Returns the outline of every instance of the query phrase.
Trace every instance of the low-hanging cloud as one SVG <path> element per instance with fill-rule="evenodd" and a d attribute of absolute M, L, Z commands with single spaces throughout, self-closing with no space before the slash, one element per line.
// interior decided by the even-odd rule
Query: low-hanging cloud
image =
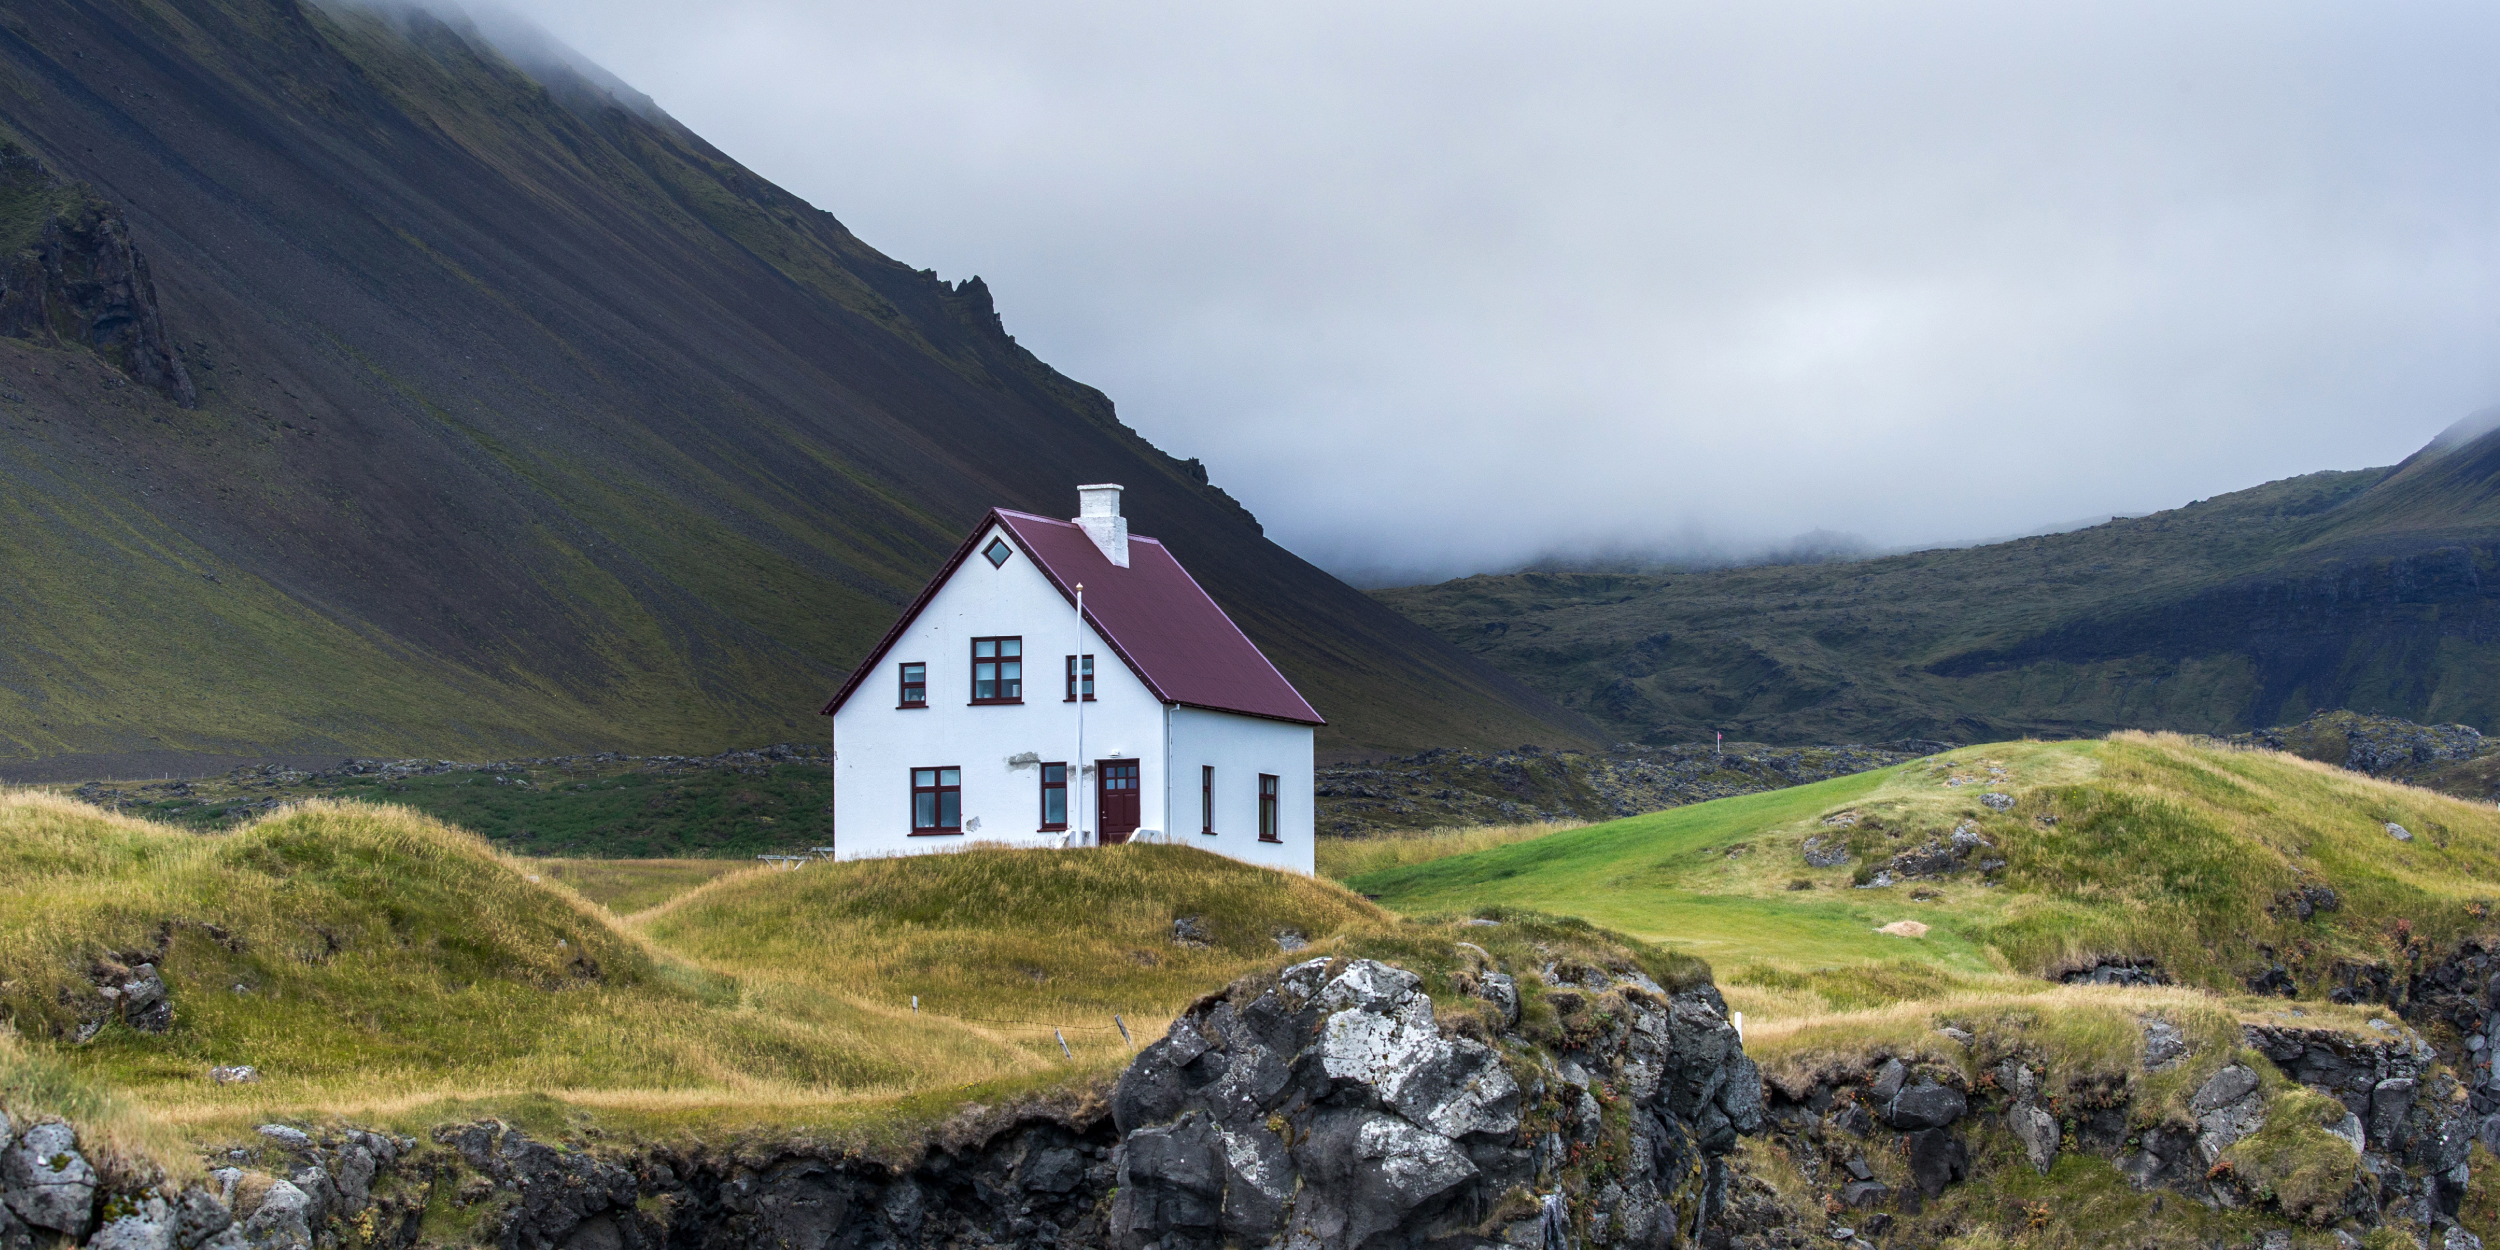
<path fill-rule="evenodd" d="M 1770 552 L 1816 530 L 1878 547 L 2032 530 L 2054 521 L 2155 508 L 2293 473 L 2391 462 L 2500 393 L 2500 78 L 2487 72 L 2500 12 L 2480 5 L 1470 4 L 817 3 L 813 0 L 511 0 L 514 6 L 741 160 L 831 212 L 898 259 L 989 280 L 1011 331 L 1048 361 L 1112 394 L 1127 420 L 1174 454 L 1200 456 L 1279 540 L 1322 564 L 1375 582 L 1437 577 L 1589 553 Z"/>

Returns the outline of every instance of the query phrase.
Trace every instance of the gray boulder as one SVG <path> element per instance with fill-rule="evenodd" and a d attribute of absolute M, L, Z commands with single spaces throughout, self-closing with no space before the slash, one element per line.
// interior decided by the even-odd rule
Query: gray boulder
<path fill-rule="evenodd" d="M 337 1201 L 336 1213 L 351 1216 L 361 1212 L 369 1205 L 370 1185 L 378 1164 L 371 1150 L 360 1142 L 351 1141 L 337 1152 L 338 1167 L 332 1175 Z"/>
<path fill-rule="evenodd" d="M 133 1209 L 107 1223 L 95 1232 L 87 1244 L 87 1250 L 177 1250 L 177 1214 L 173 1206 L 152 1192 L 127 1205 Z"/>
<path fill-rule="evenodd" d="M 1726 1182 L 1717 1156 L 1764 1122 L 1760 1074 L 1744 1056 L 1714 990 L 1668 995 L 1639 973 L 1574 972 L 1569 994 L 1609 993 L 1610 1033 L 1598 1043 L 1557 1055 L 1513 1034 L 1486 1043 L 1442 1031 L 1419 977 L 1373 960 L 1321 960 L 1288 967 L 1270 988 L 1247 983 L 1193 1009 L 1131 1063 L 1110 1099 L 1121 1138 L 1108 1239 L 1117 1248 L 1288 1244 L 1303 1250 L 1474 1243 L 1483 1215 L 1511 1192 L 1553 1192 L 1579 1160 L 1564 1138 L 1593 1140 L 1600 1127 L 1598 1095 L 1630 1104 L 1631 1155 L 1606 1184 L 1562 1196 L 1563 1218 L 1519 1222 L 1524 1237 L 1586 1223 L 1627 1244 L 1663 1244 L 1676 1235 L 1674 1211 L 1705 1210 Z M 1521 1064 L 1543 1065 L 1532 1097 L 1566 1109 L 1556 1132 L 1523 1136 Z"/>
<path fill-rule="evenodd" d="M 2189 1049 L 2185 1033 L 2177 1024 L 2159 1017 L 2148 1017 L 2143 1020 L 2143 1067 L 2146 1072 L 2168 1071 L 2188 1055 Z"/>
<path fill-rule="evenodd" d="M 1898 1058 L 1890 1058 L 1883 1064 L 1870 1088 L 1871 1101 L 1878 1106 L 1888 1105 L 1902 1088 L 1907 1076 L 1907 1069 Z"/>
<path fill-rule="evenodd" d="M 2348 1144 L 2357 1155 L 2366 1152 L 2366 1137 L 2362 1123 L 2358 1116 L 2346 1111 L 2337 1122 L 2325 1126 L 2327 1132 Z"/>
<path fill-rule="evenodd" d="M 94 1226 L 98 1174 L 77 1150 L 75 1132 L 66 1124 L 50 1122 L 31 1125 L 15 1144 L 0 1154 L 0 1186 L 5 1188 L 7 1204 L 27 1225 L 83 1238 Z"/>
<path fill-rule="evenodd" d="M 1073 1149 L 1053 1148 L 1036 1152 L 1026 1158 L 1018 1170 L 1017 1178 L 1022 1187 L 1029 1190 L 1058 1194 L 1070 1193 L 1083 1179 L 1085 1166 L 1084 1161 Z"/>
<path fill-rule="evenodd" d="M 1940 1196 L 1944 1188 L 1967 1178 L 1969 1163 L 1967 1147 L 1960 1138 L 1943 1128 L 1928 1128 L 1911 1133 L 1906 1142 L 1912 1176 L 1923 1194 L 1931 1199 Z"/>
<path fill-rule="evenodd" d="M 2220 1069 L 2201 1086 L 2191 1099 L 2191 1110 L 2200 1114 L 2218 1109 L 2238 1102 L 2258 1088 L 2258 1078 L 2252 1070 L 2242 1065 L 2234 1064 Z"/>
<path fill-rule="evenodd" d="M 2061 1134 L 2056 1120 L 2037 1106 L 2026 1104 L 2012 1108 L 2006 1118 L 2007 1128 L 2023 1146 L 2027 1158 L 2038 1173 L 2044 1176 L 2049 1173 L 2059 1149 Z"/>
<path fill-rule="evenodd" d="M 1495 972 L 1486 974 L 1479 981 L 1479 996 L 1492 1005 L 1500 1012 L 1505 1027 L 1515 1027 L 1520 1020 L 1521 1002 L 1515 979 L 1509 974 Z"/>
<path fill-rule="evenodd" d="M 183 1191 L 173 1204 L 177 1218 L 176 1243 L 180 1250 L 198 1250 L 233 1227 L 234 1221 L 227 1203 L 217 1195 L 201 1189 L 194 1188 Z"/>
<path fill-rule="evenodd" d="M 2370 1144 L 2393 1151 L 2403 1144 L 2406 1117 L 2412 1108 L 2419 1082 L 2413 1078 L 2399 1077 L 2378 1081 L 2371 1091 L 2366 1126 Z"/>
<path fill-rule="evenodd" d="M 316 1165 L 296 1170 L 289 1178 L 292 1185 L 306 1196 L 309 1202 L 307 1218 L 313 1227 L 318 1228 L 340 1209 L 340 1199 L 332 1174 L 326 1169 Z"/>
<path fill-rule="evenodd" d="M 2198 1113 L 2197 1151 L 2206 1166 L 2211 1167 L 2231 1145 L 2263 1128 L 2265 1121 L 2265 1102 L 2253 1074 L 2235 1065 L 2211 1077 L 2190 1104 Z M 2217 1104 L 2216 1100 L 2237 1091 L 2235 1100 Z M 2235 1072 L 2245 1074 L 2245 1080 L 2229 1075 Z"/>
<path fill-rule="evenodd" d="M 255 1210 L 242 1226 L 243 1237 L 250 1250 L 309 1250 L 312 1245 L 312 1198 L 291 1182 L 281 1180 L 272 1184 Z"/>
<path fill-rule="evenodd" d="M 1967 1100 L 1962 1093 L 1949 1087 L 1928 1082 L 1902 1089 L 1886 1108 L 1886 1120 L 1895 1129 L 1909 1131 L 1945 1128 L 1967 1113 Z"/>
<path fill-rule="evenodd" d="M 132 969 L 131 976 L 119 986 L 119 1009 L 124 1023 L 139 1031 L 159 1034 L 169 1031 L 173 1023 L 173 1008 L 169 992 L 155 965 L 143 963 Z"/>

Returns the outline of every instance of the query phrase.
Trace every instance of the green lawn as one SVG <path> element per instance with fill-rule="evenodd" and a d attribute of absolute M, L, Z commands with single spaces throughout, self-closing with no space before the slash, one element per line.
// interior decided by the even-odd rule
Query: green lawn
<path fill-rule="evenodd" d="M 1979 974 L 1991 969 L 1982 951 L 1941 925 L 1945 918 L 1902 902 L 1907 890 L 1818 889 L 1773 895 L 1695 887 L 1689 879 L 1709 861 L 1728 861 L 1730 847 L 1748 844 L 1735 858 L 1768 858 L 1778 852 L 1749 844 L 1768 830 L 1794 824 L 1875 793 L 1897 770 L 1882 770 L 1794 788 L 1676 808 L 1411 867 L 1354 876 L 1347 884 L 1408 915 L 1457 912 L 1498 904 L 1582 917 L 1600 925 L 1691 952 L 1720 965 L 1760 961 L 1799 971 L 1908 956 Z M 1911 942 L 1875 931 L 1905 917 L 1940 925 L 1924 939 Z"/>
<path fill-rule="evenodd" d="M 1491 846 L 1454 837 L 1444 858 L 1419 841 L 1398 844 L 1404 865 L 1354 873 L 1346 883 L 1398 912 L 1421 916 L 1517 907 L 1573 916 L 1709 960 L 1732 1001 L 1769 1021 L 1793 1021 L 1972 995 L 2044 994 L 2060 973 L 2114 957 L 2155 961 L 2181 984 L 2227 995 L 2245 994 L 2245 978 L 2280 958 L 2310 999 L 2323 997 L 2338 963 L 2402 965 L 2413 949 L 2493 936 L 2500 895 L 2500 811 L 2282 755 L 2169 736 L 2127 735 L 2096 741 L 1999 743 L 1791 789 L 1710 802 Z M 1959 829 L 1977 832 L 1987 843 L 1962 872 L 1865 889 L 1876 868 Z M 1812 869 L 1802 854 L 1810 836 L 1847 846 L 1854 863 Z M 2334 890 L 2338 906 L 2304 918 L 2284 900 L 2315 887 Z M 1879 931 L 1903 919 L 1929 926 L 1922 935 Z"/>

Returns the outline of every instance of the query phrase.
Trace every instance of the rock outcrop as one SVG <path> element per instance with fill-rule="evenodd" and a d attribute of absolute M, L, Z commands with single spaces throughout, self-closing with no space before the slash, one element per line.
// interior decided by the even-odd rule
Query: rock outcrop
<path fill-rule="evenodd" d="M 1488 1043 L 1443 1034 L 1414 974 L 1371 961 L 1311 961 L 1286 970 L 1273 986 L 1239 989 L 1186 1015 L 1123 1074 L 1112 1107 L 1124 1144 L 1110 1233 L 1123 1250 L 1270 1244 L 1309 1250 L 1436 1244 L 1550 1246 L 1556 1234 L 1659 1247 L 1698 1237 L 1724 1196 L 1724 1153 L 1761 1123 L 1760 1083 L 1713 988 L 1668 995 L 1629 977 L 1607 988 L 1623 1005 L 1604 1035 L 1554 1054 L 1507 1033 Z"/>
<path fill-rule="evenodd" d="M 1763 1125 L 1762 1084 L 1716 991 L 1706 983 L 1671 993 L 1636 969 L 1544 971 L 1545 1000 L 1565 1026 L 1542 1044 L 1521 1031 L 1521 982 L 1486 958 L 1460 985 L 1490 1009 L 1446 1029 L 1417 975 L 1373 960 L 1315 959 L 1204 999 L 1134 1061 L 1112 1090 L 1050 1109 L 1000 1113 L 946 1131 L 914 1158 L 875 1158 L 807 1145 L 609 1149 L 592 1140 L 543 1141 L 497 1120 L 441 1126 L 430 1143 L 359 1131 L 325 1132 L 279 1123 L 212 1157 L 210 1184 L 176 1193 L 112 1191 L 59 1122 L 0 1132 L 0 1250 L 21 1250 L 29 1227 L 101 1250 L 410 1250 L 430 1206 L 453 1211 L 497 1250 L 899 1250 L 906 1247 L 1290 1247 L 1294 1250 L 1699 1245 L 1727 1201 L 1730 1148 Z"/>
<path fill-rule="evenodd" d="M 2434 1046 L 2410 1030 L 2388 1025 L 2378 1035 L 2270 1025 L 2246 1026 L 2227 1050 L 2196 1046 L 2177 1022 L 2150 1014 L 2142 1019 L 2141 1073 L 2148 1078 L 2193 1063 L 2199 1076 L 2178 1103 L 2143 1098 L 2134 1079 L 2072 1075 L 2053 1095 L 2051 1071 L 2015 1030 L 1939 1030 L 1966 1053 L 1959 1062 L 1893 1057 L 1781 1076 L 1770 1085 L 1769 1117 L 1775 1145 L 1819 1193 L 1829 1239 L 1854 1244 L 1883 1229 L 1891 1244 L 1926 1244 L 1943 1226 L 1920 1220 L 1927 1204 L 1984 1168 L 2024 1167 L 2049 1177 L 2070 1152 L 2099 1156 L 2138 1190 L 2169 1194 L 2209 1207 L 2252 1210 L 2292 1229 L 2336 1229 L 2349 1239 L 2383 1226 L 2439 1240 L 2454 1226 L 2467 1191 L 2467 1150 L 2486 1128 L 2500 1137 L 2500 1115 L 2478 1115 Z M 1760 1228 L 1765 1201 L 1730 1222 L 1736 1247 L 1779 1247 L 1795 1231 Z"/>
<path fill-rule="evenodd" d="M 122 211 L 82 184 L 66 184 L 23 148 L 0 141 L 0 251 L 0 335 L 56 346 L 85 345 L 138 383 L 189 409 L 197 405 L 197 392 L 164 327 L 147 259 L 134 245 Z"/>
<path fill-rule="evenodd" d="M 2472 760 L 2484 752 L 2486 744 L 2482 732 L 2463 724 L 2423 725 L 2395 717 L 2340 710 L 2318 712 L 2298 724 L 2261 729 L 2235 736 L 2231 741 L 2268 750 L 2285 751 L 2373 776 L 2407 777 L 2420 770 L 2445 762 Z"/>

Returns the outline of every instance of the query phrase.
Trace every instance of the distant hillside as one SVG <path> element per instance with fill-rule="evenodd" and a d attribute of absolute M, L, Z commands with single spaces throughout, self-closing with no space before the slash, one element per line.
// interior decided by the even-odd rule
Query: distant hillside
<path fill-rule="evenodd" d="M 1382 601 L 1601 723 L 1614 737 L 1657 743 L 1709 740 L 1711 733 L 1783 743 L 2095 734 L 2126 726 L 2223 733 L 2300 720 L 2315 710 L 2340 708 L 2489 728 L 2500 722 L 2500 436 L 2487 413 L 2464 423 L 2395 468 L 2317 473 L 2070 533 L 1848 563 L 1751 568 L 1671 576 L 1515 574 L 1376 593 Z"/>
<path fill-rule="evenodd" d="M 1007 335 L 979 278 L 953 284 L 889 258 L 593 70 L 512 63 L 475 33 L 423 15 L 277 0 L 105 1 L 0 12 L 0 233 L 0 681 L 0 759 L 151 750 L 485 758 L 580 749 L 709 751 L 815 735 L 814 710 L 987 506 L 1071 514 L 1076 482 L 1122 481 L 1136 530 L 1165 539 L 1330 720 L 1323 751 L 1593 742 L 1590 726 L 1277 547 L 1197 463 L 1165 455 L 1121 423 L 1103 394 L 1054 372 Z"/>

